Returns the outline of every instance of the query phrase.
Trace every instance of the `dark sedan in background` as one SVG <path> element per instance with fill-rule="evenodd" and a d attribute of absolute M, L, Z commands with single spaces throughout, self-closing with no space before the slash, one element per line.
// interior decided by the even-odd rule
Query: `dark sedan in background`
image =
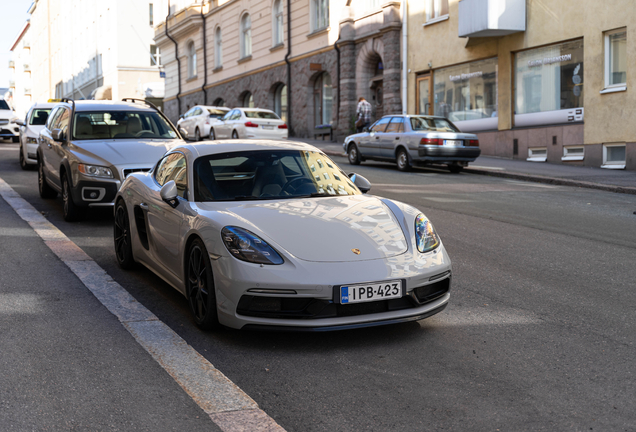
<path fill-rule="evenodd" d="M 367 131 L 348 136 L 343 145 L 345 151 L 351 164 L 356 165 L 365 160 L 396 161 L 399 171 L 408 171 L 414 165 L 419 166 L 433 164 L 446 164 L 451 172 L 457 173 L 480 155 L 480 151 L 478 138 L 475 134 L 463 133 L 451 122 L 443 117 L 408 115 L 387 115 L 374 123 Z"/>

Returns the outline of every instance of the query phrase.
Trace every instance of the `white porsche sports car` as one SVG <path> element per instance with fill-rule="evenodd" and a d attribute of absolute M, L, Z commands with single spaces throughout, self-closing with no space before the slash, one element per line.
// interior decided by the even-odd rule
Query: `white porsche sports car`
<path fill-rule="evenodd" d="M 404 203 L 365 194 L 370 188 L 369 182 L 358 174 L 346 174 L 320 150 L 308 144 L 285 141 L 233 141 L 179 145 L 166 153 L 151 172 L 136 172 L 126 178 L 115 199 L 114 241 L 117 260 L 123 268 L 129 268 L 136 262 L 140 262 L 186 296 L 197 326 L 208 330 L 221 324 L 232 328 L 313 331 L 339 330 L 423 319 L 442 311 L 448 303 L 451 280 L 451 261 L 431 223 L 421 211 Z"/>

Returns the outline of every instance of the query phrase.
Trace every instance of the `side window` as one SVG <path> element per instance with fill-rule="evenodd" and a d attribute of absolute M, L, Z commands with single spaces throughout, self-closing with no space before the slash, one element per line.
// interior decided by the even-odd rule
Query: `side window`
<path fill-rule="evenodd" d="M 46 127 L 50 130 L 54 129 L 53 128 L 53 124 L 55 123 L 61 112 L 62 108 L 58 107 L 52 111 L 52 114 L 49 119 Z"/>
<path fill-rule="evenodd" d="M 229 120 L 231 117 L 233 113 L 233 109 L 232 111 L 227 112 L 222 118 L 221 120 Z"/>
<path fill-rule="evenodd" d="M 70 115 L 69 114 L 69 110 L 63 108 L 60 116 L 56 121 L 54 127 L 54 128 L 58 128 L 65 132 L 67 131 L 69 122 Z"/>
<path fill-rule="evenodd" d="M 391 132 L 394 133 L 399 133 L 403 132 L 403 118 L 401 117 L 392 117 L 391 121 L 386 130 L 387 133 Z"/>
<path fill-rule="evenodd" d="M 202 109 L 200 108 L 196 108 L 196 109 L 193 114 L 194 116 L 198 116 L 202 114 Z"/>
<path fill-rule="evenodd" d="M 234 110 L 234 111 L 230 119 L 233 120 L 239 120 L 241 117 L 241 111 L 239 110 Z"/>
<path fill-rule="evenodd" d="M 178 191 L 178 195 L 183 198 L 186 198 L 185 194 L 187 189 L 187 178 L 186 161 L 185 156 L 181 153 L 174 153 L 165 157 L 160 164 L 155 175 L 156 182 L 157 181 L 161 187 L 170 180 L 174 180 Z"/>
<path fill-rule="evenodd" d="M 370 131 L 373 132 L 384 132 L 387 126 L 391 119 L 391 117 L 387 117 L 380 120 L 374 124 Z"/>

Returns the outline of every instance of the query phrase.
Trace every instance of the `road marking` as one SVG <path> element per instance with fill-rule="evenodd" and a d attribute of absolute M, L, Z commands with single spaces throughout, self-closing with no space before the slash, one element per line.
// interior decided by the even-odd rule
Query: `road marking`
<path fill-rule="evenodd" d="M 485 169 L 491 170 L 504 171 L 505 169 L 506 168 L 498 167 L 483 166 L 475 165 L 470 165 L 470 168 Z"/>
<path fill-rule="evenodd" d="M 258 432 L 284 432 L 283 428 L 258 407 L 257 403 L 211 364 L 184 340 L 133 297 L 81 249 L 0 178 L 0 195 L 14 210 L 21 218 L 27 222 L 46 244 L 70 269 L 107 309 L 116 317 L 135 339 L 175 380 L 222 431 L 227 432 L 251 431 Z M 26 298 L 17 298 L 12 302 L 25 303 Z"/>
<path fill-rule="evenodd" d="M 15 146 L 11 145 L 12 146 L 8 146 L 2 145 L 4 146 L 0 146 L 0 150 L 13 151 L 19 150 L 19 146 Z"/>
<path fill-rule="evenodd" d="M 512 180 L 504 180 L 505 182 L 513 184 L 523 185 L 523 186 L 540 188 L 553 189 L 558 188 L 558 186 L 546 185 L 531 183 L 522 181 Z"/>

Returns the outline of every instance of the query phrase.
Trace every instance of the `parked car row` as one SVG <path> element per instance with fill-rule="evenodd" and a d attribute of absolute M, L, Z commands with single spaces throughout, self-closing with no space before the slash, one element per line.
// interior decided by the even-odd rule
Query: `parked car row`
<path fill-rule="evenodd" d="M 36 153 L 39 194 L 45 200 L 62 194 L 64 219 L 71 221 L 80 218 L 86 207 L 114 207 L 114 258 L 124 270 L 141 263 L 185 296 L 195 323 L 204 330 L 222 325 L 238 329 L 263 329 L 293 331 L 327 331 L 419 320 L 440 312 L 448 305 L 452 274 L 451 260 L 430 220 L 416 208 L 400 202 L 367 194 L 372 185 L 363 177 L 354 173 L 347 174 L 317 147 L 294 141 L 239 139 L 186 143 L 175 126 L 154 106 L 144 101 L 75 101 L 66 99 L 51 108 L 44 125 L 24 124 L 24 128 L 41 126 Z M 235 109 L 236 114 L 263 127 L 274 119 L 249 115 L 264 110 Z"/>
<path fill-rule="evenodd" d="M 213 140 L 230 138 L 235 139 L 243 138 L 258 139 L 288 139 L 287 125 L 276 113 L 270 110 L 257 108 L 236 108 L 232 109 L 220 107 L 197 105 L 192 108 L 181 117 L 177 123 L 177 127 L 184 130 L 187 137 L 197 141 L 206 138 Z"/>

